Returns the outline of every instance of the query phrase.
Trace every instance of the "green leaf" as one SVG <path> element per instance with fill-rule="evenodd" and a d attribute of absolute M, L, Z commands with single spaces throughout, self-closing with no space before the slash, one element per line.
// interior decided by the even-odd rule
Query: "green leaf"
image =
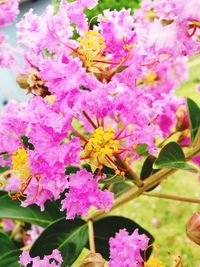
<path fill-rule="evenodd" d="M 147 151 L 148 145 L 146 144 L 142 144 L 138 146 L 137 145 L 136 150 L 137 154 L 141 156 L 149 156 L 149 154 L 148 149 Z"/>
<path fill-rule="evenodd" d="M 117 10 L 122 10 L 120 9 L 124 8 L 126 9 L 131 8 L 131 13 L 133 13 L 133 9 L 139 7 L 140 0 L 133 0 L 129 1 L 125 0 L 117 0 L 119 1 L 113 0 L 102 0 L 100 1 L 99 1 L 97 6 L 94 9 L 90 10 L 86 10 L 86 12 L 85 12 L 88 18 L 90 19 L 99 14 L 103 12 L 104 10 L 108 9 L 112 10 L 116 9 Z"/>
<path fill-rule="evenodd" d="M 0 218 L 5 218 L 17 220 L 33 224 L 38 225 L 42 227 L 46 227 L 47 226 L 54 221 L 64 216 L 63 213 L 60 212 L 58 208 L 54 202 L 47 202 L 45 206 L 45 211 L 41 212 L 39 208 L 35 205 L 32 205 L 25 208 L 20 206 L 20 202 L 16 200 L 12 200 L 8 195 L 8 194 L 4 192 L 0 192 Z"/>
<path fill-rule="evenodd" d="M 69 165 L 70 166 L 66 167 L 65 174 L 68 175 L 78 172 L 80 169 L 80 168 L 75 166 Z"/>
<path fill-rule="evenodd" d="M 19 262 L 18 264 L 19 258 L 20 251 L 16 249 L 15 245 L 14 244 L 5 233 L 0 232 L 0 249 L 1 253 L 0 258 L 0 266 L 13 267 L 19 267 Z"/>
<path fill-rule="evenodd" d="M 120 195 L 128 190 L 131 186 L 131 185 L 126 182 L 122 182 L 122 181 L 119 183 L 114 184 L 112 191 L 115 195 L 115 197 L 121 196 Z"/>
<path fill-rule="evenodd" d="M 4 167 L 0 166 L 0 174 L 10 169 L 10 166 L 6 165 L 8 166 L 2 166 Z"/>
<path fill-rule="evenodd" d="M 33 245 L 30 252 L 31 256 L 38 256 L 42 257 L 45 255 L 51 254 L 53 249 L 58 249 L 61 253 L 64 261 L 67 266 L 71 266 L 72 263 L 76 260 L 88 241 L 88 227 L 85 221 L 79 219 L 71 220 L 67 220 L 64 218 L 53 223 L 48 227 L 44 231 L 39 237 Z"/>
<path fill-rule="evenodd" d="M 192 99 L 188 98 L 187 97 L 187 102 L 188 114 L 190 126 L 191 136 L 192 143 L 193 142 L 195 138 L 200 127 L 200 108 Z"/>
<path fill-rule="evenodd" d="M 188 170 L 192 170 L 193 168 L 191 165 L 186 162 L 185 156 L 182 149 L 178 143 L 174 142 L 170 142 L 165 146 L 161 150 L 157 159 L 154 163 L 153 168 L 157 169 L 162 168 L 182 169 Z"/>
<path fill-rule="evenodd" d="M 26 136 L 22 136 L 21 139 L 22 140 L 25 147 L 31 149 L 29 150 L 34 150 L 34 148 L 33 144 L 29 142 L 29 138 Z"/>
<path fill-rule="evenodd" d="M 154 239 L 153 237 L 150 233 L 135 222 L 127 218 L 120 216 L 109 216 L 94 222 L 94 231 L 95 239 L 96 251 L 99 253 L 107 260 L 109 259 L 109 240 L 112 236 L 113 238 L 117 232 L 121 229 L 125 229 L 131 234 L 133 233 L 135 229 L 139 229 L 139 234 L 143 234 L 147 235 L 150 239 L 149 245 L 150 244 L 154 243 Z M 151 247 L 147 252 L 147 258 L 149 257 L 152 251 Z M 86 247 L 89 247 L 88 243 Z"/>
<path fill-rule="evenodd" d="M 122 178 L 120 176 L 116 175 L 108 174 L 105 179 L 103 179 L 99 180 L 99 183 L 102 184 L 109 185 L 113 184 L 120 183 L 122 182 Z"/>
<path fill-rule="evenodd" d="M 17 262 L 19 261 L 19 257 L 21 253 L 19 250 L 12 250 L 5 254 L 1 256 L 0 257 L 0 267 L 17 267 L 22 266 Z"/>
<path fill-rule="evenodd" d="M 54 10 L 54 11 L 55 16 L 58 12 L 60 7 L 61 0 L 53 0 Z"/>
<path fill-rule="evenodd" d="M 153 169 L 153 165 L 156 160 L 156 157 L 155 157 L 151 155 L 149 155 L 145 160 L 143 165 L 142 168 L 140 176 L 140 178 L 142 181 L 146 179 L 154 173 L 158 171 L 158 169 L 156 170 Z M 154 186 L 148 190 L 146 191 L 150 191 L 156 188 L 160 183 L 158 183 L 158 184 Z"/>

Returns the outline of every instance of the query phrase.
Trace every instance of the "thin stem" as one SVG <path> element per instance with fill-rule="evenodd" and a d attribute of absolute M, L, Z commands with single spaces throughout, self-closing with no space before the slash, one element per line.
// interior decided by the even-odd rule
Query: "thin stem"
<path fill-rule="evenodd" d="M 96 249 L 95 248 L 94 233 L 93 221 L 91 220 L 88 221 L 89 235 L 89 241 L 90 249 L 92 253 L 95 253 Z"/>
<path fill-rule="evenodd" d="M 196 204 L 200 204 L 200 199 L 196 199 L 184 197 L 179 196 L 175 195 L 165 194 L 154 192 L 156 193 L 150 192 L 144 192 L 143 195 L 153 197 L 165 199 L 174 200 L 179 201 L 192 203 Z"/>
<path fill-rule="evenodd" d="M 170 175 L 176 172 L 179 169 L 171 169 L 163 168 L 147 178 L 142 187 L 138 188 L 139 187 L 134 186 L 126 191 L 115 200 L 113 206 L 111 210 L 113 210 L 135 198 L 139 196 L 152 187 L 159 183 L 164 179 L 165 179 Z M 189 148 L 191 149 L 185 153 L 186 160 L 189 160 L 200 153 L 200 144 L 197 145 L 197 146 Z M 104 209 L 88 216 L 87 220 L 95 220 L 105 215 Z"/>
<path fill-rule="evenodd" d="M 95 129 L 97 129 L 97 127 L 93 121 L 91 119 L 88 114 L 84 111 L 82 112 L 83 114 L 93 127 Z"/>
<path fill-rule="evenodd" d="M 165 142 L 175 134 L 178 132 L 177 131 L 170 133 L 160 144 L 159 143 L 157 147 L 160 148 L 164 145 Z"/>
<path fill-rule="evenodd" d="M 122 167 L 126 170 L 128 170 L 125 172 L 128 172 L 131 176 L 136 182 L 136 183 L 140 188 L 143 184 L 143 183 L 140 179 L 139 177 L 129 165 L 118 155 L 115 156 L 115 157 L 119 164 L 123 166 Z"/>

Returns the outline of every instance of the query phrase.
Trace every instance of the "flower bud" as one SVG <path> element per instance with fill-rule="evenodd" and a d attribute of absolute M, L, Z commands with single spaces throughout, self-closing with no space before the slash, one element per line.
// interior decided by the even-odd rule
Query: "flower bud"
<path fill-rule="evenodd" d="M 18 76 L 16 80 L 18 84 L 22 89 L 26 89 L 27 91 L 27 93 L 32 93 L 35 95 L 43 97 L 43 98 L 51 94 L 45 84 L 45 83 L 46 82 L 41 79 L 37 70 L 33 70 L 33 71 L 27 74 L 22 74 Z"/>
<path fill-rule="evenodd" d="M 200 212 L 198 212 L 194 214 L 193 215 L 190 219 L 186 225 L 186 232 L 189 239 L 190 239 L 197 244 L 200 245 Z"/>
<path fill-rule="evenodd" d="M 85 258 L 84 262 L 78 267 L 103 267 L 105 266 L 105 262 L 102 256 L 100 255 L 102 254 L 96 253 L 91 253 Z"/>

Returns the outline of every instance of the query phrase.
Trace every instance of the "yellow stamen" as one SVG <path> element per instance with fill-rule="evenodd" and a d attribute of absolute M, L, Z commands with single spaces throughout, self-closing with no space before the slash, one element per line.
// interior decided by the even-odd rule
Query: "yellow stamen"
<path fill-rule="evenodd" d="M 107 131 L 106 129 L 106 131 L 101 127 L 97 128 L 89 139 L 88 142 L 85 147 L 84 151 L 84 155 L 87 159 L 86 160 L 90 165 L 93 171 L 94 171 L 101 166 L 104 165 L 111 167 L 113 167 L 113 165 L 109 164 L 109 162 L 106 157 L 108 157 L 112 158 L 114 153 L 116 153 L 119 151 L 120 145 L 119 141 L 115 139 L 114 130 L 109 124 Z"/>
<path fill-rule="evenodd" d="M 12 160 L 12 167 L 14 171 L 16 171 L 19 176 L 20 179 L 27 179 L 30 175 L 31 173 L 29 165 L 29 160 L 27 151 L 23 148 L 18 148 L 14 154 L 13 153 Z"/>
<path fill-rule="evenodd" d="M 144 267 L 165 267 L 164 263 L 160 260 L 156 258 L 151 258 L 151 259 L 146 262 L 145 261 Z"/>
<path fill-rule="evenodd" d="M 149 70 L 148 75 L 143 79 L 144 83 L 145 84 L 150 86 L 153 85 L 153 84 L 156 80 L 157 79 L 157 75 L 153 70 Z"/>
<path fill-rule="evenodd" d="M 103 50 L 106 48 L 105 43 L 105 38 L 101 36 L 99 32 L 98 32 L 94 30 L 92 31 L 85 32 L 85 37 L 81 37 L 76 40 L 80 43 L 80 47 L 78 49 L 78 53 L 81 60 L 83 61 L 84 67 L 86 67 L 88 71 L 93 72 L 99 72 L 99 69 L 103 69 L 107 68 L 107 65 L 102 62 L 109 60 L 104 56 L 102 54 Z M 101 62 L 94 62 L 94 60 L 103 61 Z"/>

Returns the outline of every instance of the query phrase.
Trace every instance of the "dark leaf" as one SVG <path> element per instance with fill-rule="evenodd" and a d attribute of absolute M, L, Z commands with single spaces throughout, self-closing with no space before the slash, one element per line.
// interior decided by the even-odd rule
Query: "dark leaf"
<path fill-rule="evenodd" d="M 68 165 L 70 166 L 66 167 L 66 169 L 65 174 L 68 175 L 78 172 L 80 169 L 79 167 Z"/>
<path fill-rule="evenodd" d="M 14 244 L 9 238 L 7 235 L 1 232 L 0 233 L 0 249 L 1 253 L 0 258 L 0 266 L 3 267 L 19 267 L 19 262 L 18 264 L 19 259 L 20 251 L 16 249 L 15 245 Z"/>
<path fill-rule="evenodd" d="M 131 186 L 131 185 L 126 182 L 122 182 L 122 181 L 119 183 L 114 184 L 112 191 L 115 195 L 115 197 L 121 196 L 120 195 L 128 190 Z"/>
<path fill-rule="evenodd" d="M 33 144 L 29 142 L 29 138 L 26 136 L 22 136 L 21 138 L 25 147 L 31 150 L 34 150 L 34 148 Z"/>
<path fill-rule="evenodd" d="M 0 192 L 0 218 L 6 218 L 11 219 L 18 220 L 29 223 L 38 225 L 42 227 L 45 227 L 54 221 L 62 217 L 63 217 L 63 215 L 59 210 L 55 203 L 51 202 L 47 202 L 45 206 L 45 211 L 41 212 L 39 208 L 35 205 L 32 205 L 25 208 L 20 206 L 20 202 L 16 200 L 12 200 L 8 195 L 8 193 L 4 192 Z"/>
<path fill-rule="evenodd" d="M 150 239 L 149 245 L 150 244 L 154 243 L 154 239 L 153 237 L 150 233 L 135 222 L 127 218 L 119 216 L 109 216 L 94 222 L 94 230 L 95 238 L 96 252 L 100 253 L 106 260 L 109 260 L 109 240 L 110 238 L 115 236 L 115 235 L 120 229 L 124 229 L 124 228 L 131 234 L 133 233 L 135 229 L 139 229 L 139 234 L 143 234 L 147 235 Z M 147 250 L 147 260 L 150 255 L 152 251 L 152 247 Z"/>
<path fill-rule="evenodd" d="M 153 169 L 153 165 L 156 159 L 157 158 L 151 155 L 149 155 L 145 160 L 143 165 L 142 168 L 140 176 L 140 178 L 142 181 L 146 179 L 154 173 L 158 171 Z M 155 186 L 154 186 L 148 190 L 146 191 L 150 191 L 156 188 L 159 184 L 159 183 Z"/>
<path fill-rule="evenodd" d="M 58 249 L 61 253 L 64 261 L 67 266 L 71 266 L 71 265 L 77 258 L 88 241 L 88 227 L 85 221 L 79 219 L 71 220 L 67 220 L 64 218 L 53 223 L 48 227 L 44 231 L 39 237 L 33 245 L 30 252 L 33 257 L 38 256 L 42 257 L 45 255 L 51 254 L 53 249 Z"/>
<path fill-rule="evenodd" d="M 192 170 L 194 168 L 190 164 L 186 162 L 185 157 L 185 156 L 182 149 L 178 143 L 174 142 L 170 142 L 162 148 L 157 159 L 154 163 L 153 168 L 157 169 L 162 168 L 182 169 L 188 170 Z"/>
<path fill-rule="evenodd" d="M 10 169 L 10 166 L 6 165 L 8 166 L 2 166 L 4 167 L 0 166 L 0 174 Z"/>
<path fill-rule="evenodd" d="M 187 97 L 187 101 L 188 115 L 190 124 L 191 138 L 192 142 L 193 142 L 195 138 L 200 127 L 200 108 L 192 99 L 188 98 Z"/>
<path fill-rule="evenodd" d="M 136 150 L 137 154 L 141 156 L 149 156 L 149 154 L 148 149 L 147 151 L 148 145 L 146 144 L 142 144 L 138 146 L 137 145 Z"/>

